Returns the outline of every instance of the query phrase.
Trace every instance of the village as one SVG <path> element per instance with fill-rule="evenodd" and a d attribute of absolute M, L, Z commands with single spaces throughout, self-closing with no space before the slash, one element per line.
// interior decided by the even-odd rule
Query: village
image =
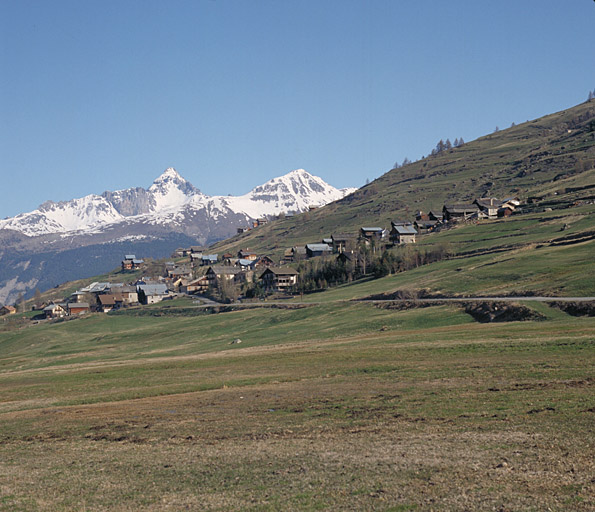
<path fill-rule="evenodd" d="M 452 227 L 462 222 L 470 222 L 508 217 L 522 204 L 516 196 L 502 200 L 491 198 L 480 198 L 469 204 L 445 204 L 441 211 L 417 212 L 414 221 L 392 220 L 390 229 L 379 226 L 362 226 L 357 233 L 333 233 L 328 238 L 285 249 L 280 261 L 274 261 L 270 256 L 258 254 L 246 247 L 235 254 L 210 254 L 205 247 L 197 246 L 176 249 L 172 255 L 173 260 L 149 267 L 144 260 L 133 254 L 126 254 L 121 263 L 120 274 L 131 273 L 137 278 L 124 283 L 94 282 L 77 290 L 60 302 L 34 304 L 41 318 L 50 319 L 70 317 L 94 312 L 106 313 L 124 308 L 147 306 L 182 296 L 200 297 L 222 303 L 261 300 L 268 298 L 290 298 L 297 294 L 324 288 L 325 276 L 331 271 L 334 276 L 343 275 L 334 282 L 341 282 L 368 275 L 383 252 L 390 248 L 415 244 L 418 237 Z M 238 235 L 268 223 L 267 219 L 259 219 L 249 228 L 238 228 Z M 0 307 L 0 316 L 17 314 L 17 305 Z M 307 263 L 315 260 L 326 263 L 325 268 Z"/>

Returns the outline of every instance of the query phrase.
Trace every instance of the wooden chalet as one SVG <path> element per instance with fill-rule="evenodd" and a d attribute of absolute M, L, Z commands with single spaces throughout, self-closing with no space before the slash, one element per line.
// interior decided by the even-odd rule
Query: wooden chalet
<path fill-rule="evenodd" d="M 207 275 L 200 277 L 185 284 L 184 283 L 180 288 L 181 293 L 193 294 L 198 294 L 207 292 L 209 287 L 209 281 Z"/>
<path fill-rule="evenodd" d="M 443 217 L 444 221 L 449 222 L 454 222 L 470 220 L 474 215 L 476 216 L 479 211 L 479 207 L 475 204 L 453 204 L 451 205 L 444 205 L 443 210 Z"/>
<path fill-rule="evenodd" d="M 242 272 L 241 269 L 231 266 L 215 265 L 210 267 L 209 267 L 205 275 L 209 283 L 209 286 L 215 286 L 219 280 L 230 282 L 235 280 L 238 275 Z"/>
<path fill-rule="evenodd" d="M 9 305 L 5 305 L 0 308 L 0 316 L 16 314 L 17 311 L 15 307 Z"/>
<path fill-rule="evenodd" d="M 269 267 L 261 274 L 260 279 L 262 282 L 264 288 L 268 290 L 286 291 L 297 284 L 298 277 L 299 273 L 295 269 L 288 267 L 275 268 Z"/>
<path fill-rule="evenodd" d="M 384 239 L 386 235 L 386 230 L 380 227 L 361 227 L 359 235 L 361 240 L 367 242 L 376 241 L 380 241 Z"/>
<path fill-rule="evenodd" d="M 67 304 L 67 308 L 68 314 L 72 316 L 75 315 L 79 315 L 84 314 L 90 312 L 90 307 L 89 303 L 83 302 L 74 302 Z"/>
<path fill-rule="evenodd" d="M 358 236 L 355 234 L 346 234 L 334 234 L 331 236 L 332 242 L 333 252 L 339 253 L 347 251 L 351 251 L 355 250 L 357 246 Z"/>
<path fill-rule="evenodd" d="M 411 223 L 407 225 L 397 225 L 392 228 L 390 235 L 390 239 L 394 244 L 399 245 L 415 243 L 416 241 L 417 230 L 415 228 Z"/>
<path fill-rule="evenodd" d="M 327 255 L 332 253 L 332 247 L 326 244 L 315 243 L 317 244 L 308 244 L 305 246 L 306 250 L 306 254 L 308 258 L 323 256 Z"/>
<path fill-rule="evenodd" d="M 49 319 L 58 318 L 62 318 L 68 316 L 68 313 L 66 304 L 50 304 L 43 309 L 43 313 L 45 318 Z"/>

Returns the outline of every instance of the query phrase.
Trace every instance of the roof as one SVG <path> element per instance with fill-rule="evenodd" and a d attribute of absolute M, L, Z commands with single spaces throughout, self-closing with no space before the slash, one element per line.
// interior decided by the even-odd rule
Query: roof
<path fill-rule="evenodd" d="M 204 255 L 203 253 L 202 259 L 204 260 L 213 261 L 217 261 L 218 259 L 218 254 Z"/>
<path fill-rule="evenodd" d="M 133 259 L 133 264 L 143 264 L 144 262 L 144 260 L 140 259 Z"/>
<path fill-rule="evenodd" d="M 115 305 L 115 297 L 114 295 L 104 294 L 106 295 L 101 295 L 99 296 L 99 300 L 102 305 Z"/>
<path fill-rule="evenodd" d="M 61 308 L 59 309 L 64 309 L 63 305 L 57 304 L 51 304 L 49 305 L 42 310 L 45 311 L 53 311 L 56 309 Z"/>
<path fill-rule="evenodd" d="M 405 225 L 407 226 L 395 226 L 394 230 L 395 229 L 399 235 L 413 235 L 418 234 L 416 230 L 413 226 L 409 225 Z"/>
<path fill-rule="evenodd" d="M 347 240 L 353 240 L 357 239 L 358 235 L 356 234 L 335 234 L 331 235 L 331 237 L 334 241 L 340 240 L 338 241 Z"/>
<path fill-rule="evenodd" d="M 269 267 L 261 274 L 261 278 L 268 272 L 272 273 L 277 276 L 295 275 L 299 275 L 299 272 L 294 269 L 290 267 L 279 267 L 277 268 Z"/>
<path fill-rule="evenodd" d="M 16 308 L 12 306 L 8 305 L 7 305 L 0 307 L 0 309 L 6 309 L 8 311 L 12 312 L 16 312 Z"/>
<path fill-rule="evenodd" d="M 132 260 L 136 259 L 136 256 L 132 254 L 127 254 L 129 255 L 125 255 L 125 260 Z"/>
<path fill-rule="evenodd" d="M 242 270 L 232 266 L 216 265 L 217 266 L 211 266 L 207 271 L 208 274 L 210 270 L 211 271 L 217 275 L 229 274 L 233 274 L 233 275 L 237 274 L 241 272 L 241 271 Z"/>
<path fill-rule="evenodd" d="M 361 230 L 363 231 L 367 231 L 380 232 L 384 231 L 384 229 L 380 227 L 362 227 Z"/>
<path fill-rule="evenodd" d="M 444 205 L 444 210 L 445 210 L 451 213 L 459 213 L 474 212 L 478 210 L 478 206 L 475 204 L 455 204 L 451 205 Z"/>
<path fill-rule="evenodd" d="M 323 240 L 322 238 L 322 243 L 324 243 L 328 245 L 328 244 L 332 244 L 333 241 L 332 238 L 324 238 Z"/>
<path fill-rule="evenodd" d="M 78 302 L 74 303 L 69 303 L 68 306 L 69 309 L 87 309 L 90 307 L 88 303 L 82 302 Z"/>
<path fill-rule="evenodd" d="M 142 284 L 138 285 L 138 289 L 143 291 L 147 295 L 163 295 L 167 294 L 167 286 L 164 284 Z"/>
<path fill-rule="evenodd" d="M 317 252 L 322 251 L 326 251 L 330 252 L 332 250 L 327 243 L 316 243 L 314 244 L 308 244 L 306 245 L 306 249 Z"/>
<path fill-rule="evenodd" d="M 241 266 L 253 266 L 256 262 L 255 260 L 241 259 L 242 258 L 238 259 L 236 263 Z"/>
<path fill-rule="evenodd" d="M 397 220 L 395 221 L 391 221 L 391 224 L 393 227 L 398 226 L 404 226 L 413 224 L 409 221 L 405 221 Z"/>

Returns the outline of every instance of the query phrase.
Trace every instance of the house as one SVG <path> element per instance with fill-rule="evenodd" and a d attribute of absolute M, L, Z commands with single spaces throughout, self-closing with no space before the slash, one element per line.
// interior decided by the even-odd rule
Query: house
<path fill-rule="evenodd" d="M 229 253 L 224 253 L 222 256 L 222 261 L 226 263 L 231 263 L 231 261 L 233 258 L 233 254 Z"/>
<path fill-rule="evenodd" d="M 347 251 L 353 251 L 357 246 L 357 234 L 334 234 L 331 236 L 332 242 L 332 247 L 334 252 L 339 253 Z"/>
<path fill-rule="evenodd" d="M 139 302 L 138 297 L 138 292 L 136 286 L 122 286 L 118 291 L 118 292 L 122 298 L 123 305 L 135 304 Z"/>
<path fill-rule="evenodd" d="M 44 316 L 48 319 L 57 318 L 62 318 L 68 315 L 66 304 L 51 304 L 43 309 Z"/>
<path fill-rule="evenodd" d="M 309 244 L 305 245 L 307 257 L 309 258 L 327 255 L 332 253 L 332 249 L 329 245 L 325 244 Z"/>
<path fill-rule="evenodd" d="M 332 249 L 333 242 L 332 238 L 323 238 L 321 242 L 321 243 L 329 245 Z"/>
<path fill-rule="evenodd" d="M 364 240 L 366 243 L 373 241 L 379 241 L 385 238 L 387 232 L 383 228 L 379 227 L 361 227 L 360 230 L 360 239 Z"/>
<path fill-rule="evenodd" d="M 410 225 L 400 225 L 394 226 L 391 231 L 390 238 L 393 243 L 400 245 L 414 243 L 416 242 L 416 238 L 417 232 L 413 225 L 409 224 Z"/>
<path fill-rule="evenodd" d="M 212 254 L 208 255 L 204 254 L 203 255 L 201 259 L 201 265 L 211 265 L 217 263 L 218 259 L 218 254 Z"/>
<path fill-rule="evenodd" d="M 412 226 L 417 230 L 418 233 L 428 233 L 433 231 L 439 226 L 439 222 L 434 220 L 416 220 Z M 391 235 L 392 237 L 392 230 Z"/>
<path fill-rule="evenodd" d="M 254 268 L 262 268 L 267 267 L 274 266 L 274 261 L 269 257 L 265 255 L 259 257 L 255 260 L 254 261 Z"/>
<path fill-rule="evenodd" d="M 289 267 L 275 268 L 268 267 L 261 275 L 259 279 L 263 282 L 263 287 L 268 290 L 286 291 L 297 284 L 298 277 L 299 273 L 294 269 Z"/>
<path fill-rule="evenodd" d="M 8 305 L 7 305 L 0 308 L 0 316 L 7 315 L 11 315 L 16 313 L 17 311 L 15 307 Z"/>
<path fill-rule="evenodd" d="M 139 284 L 137 288 L 139 299 L 142 303 L 147 305 L 157 303 L 161 301 L 168 296 L 168 290 L 166 285 L 162 283 L 155 284 Z"/>
<path fill-rule="evenodd" d="M 191 253 L 190 256 L 190 260 L 192 264 L 198 263 L 199 265 L 202 261 L 203 254 L 202 252 L 200 253 Z"/>
<path fill-rule="evenodd" d="M 183 266 L 176 266 L 167 270 L 168 274 L 168 277 L 174 280 L 180 279 L 180 278 L 184 279 L 188 279 L 192 277 L 192 271 L 190 268 Z"/>
<path fill-rule="evenodd" d="M 508 217 L 513 214 L 513 210 L 514 211 L 511 207 L 507 205 L 498 209 L 497 216 L 501 218 L 502 217 Z"/>
<path fill-rule="evenodd" d="M 247 271 L 253 269 L 254 266 L 256 262 L 256 260 L 241 259 L 237 259 L 235 263 L 235 266 L 239 268 L 243 271 Z"/>
<path fill-rule="evenodd" d="M 415 218 L 418 221 L 426 221 L 430 220 L 429 215 L 420 210 L 416 213 Z"/>
<path fill-rule="evenodd" d="M 137 259 L 135 255 L 131 254 L 127 254 L 121 264 L 122 270 L 129 270 L 138 269 L 145 262 L 141 259 Z"/>
<path fill-rule="evenodd" d="M 77 302 L 73 303 L 69 303 L 66 305 L 67 309 L 69 315 L 79 315 L 84 314 L 90 312 L 90 305 L 85 302 Z"/>
<path fill-rule="evenodd" d="M 180 287 L 180 292 L 190 294 L 203 293 L 207 292 L 209 287 L 209 282 L 207 276 L 202 276 L 185 284 Z"/>
<path fill-rule="evenodd" d="M 69 302 L 83 302 L 87 294 L 86 293 L 79 290 L 77 290 L 70 295 Z"/>
<path fill-rule="evenodd" d="M 288 248 L 284 250 L 284 253 L 282 259 L 282 263 L 286 263 L 293 262 L 294 260 L 293 248 Z"/>
<path fill-rule="evenodd" d="M 204 248 L 201 246 L 191 246 L 190 249 L 190 253 L 193 254 L 202 253 L 204 252 Z"/>
<path fill-rule="evenodd" d="M 470 219 L 473 214 L 477 214 L 479 211 L 479 207 L 475 204 L 454 204 L 452 205 L 444 205 L 443 210 L 443 217 L 444 221 L 449 222 L 465 221 Z"/>
<path fill-rule="evenodd" d="M 114 295 L 110 294 L 103 294 L 98 297 L 99 304 L 98 309 L 103 312 L 106 313 L 116 308 L 116 299 Z"/>
<path fill-rule="evenodd" d="M 189 248 L 177 248 L 172 255 L 172 257 L 188 257 L 191 253 L 191 249 Z"/>
<path fill-rule="evenodd" d="M 237 229 L 237 234 L 242 234 L 249 231 L 252 228 L 248 227 L 240 227 L 238 228 Z"/>
<path fill-rule="evenodd" d="M 237 256 L 238 258 L 243 259 L 255 261 L 258 257 L 258 255 L 250 250 L 251 249 L 243 249 L 238 252 Z"/>
<path fill-rule="evenodd" d="M 430 221 L 436 221 L 440 223 L 443 222 L 443 215 L 442 213 L 432 210 L 428 213 L 428 217 Z"/>
<path fill-rule="evenodd" d="M 231 282 L 241 273 L 240 269 L 236 267 L 219 265 L 216 265 L 209 267 L 205 275 L 208 280 L 209 286 L 215 286 L 218 280 L 223 280 L 227 282 Z"/>
<path fill-rule="evenodd" d="M 256 226 L 254 227 L 266 225 L 268 223 L 268 219 L 264 218 L 258 218 L 256 222 Z"/>
<path fill-rule="evenodd" d="M 497 217 L 498 211 L 501 208 L 503 201 L 499 199 L 491 197 L 493 198 L 479 198 L 474 201 L 474 204 L 477 205 L 480 210 L 486 214 L 489 218 L 493 218 Z"/>

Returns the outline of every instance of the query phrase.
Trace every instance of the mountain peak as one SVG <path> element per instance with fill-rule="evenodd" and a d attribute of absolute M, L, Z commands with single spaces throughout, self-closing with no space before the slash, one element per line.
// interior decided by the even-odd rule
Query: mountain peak
<path fill-rule="evenodd" d="M 165 182 L 174 181 L 186 183 L 186 180 L 172 167 L 168 167 L 161 175 L 154 180 L 153 184 L 157 185 Z"/>

